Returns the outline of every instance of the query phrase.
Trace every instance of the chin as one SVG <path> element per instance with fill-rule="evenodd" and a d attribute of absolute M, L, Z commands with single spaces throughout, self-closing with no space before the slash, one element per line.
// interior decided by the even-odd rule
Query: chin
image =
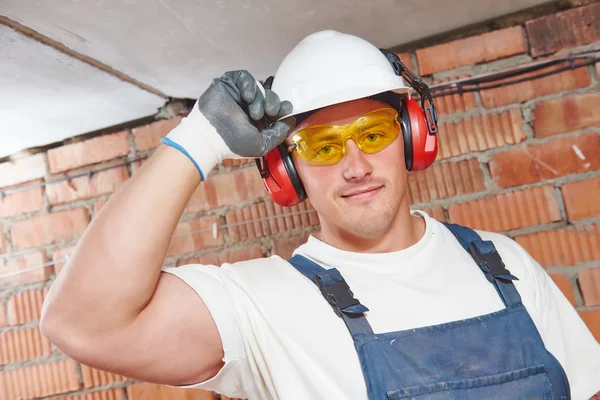
<path fill-rule="evenodd" d="M 385 210 L 388 212 L 380 212 L 375 214 L 372 209 L 357 218 L 353 218 L 345 224 L 347 226 L 347 230 L 356 236 L 368 239 L 376 239 L 384 235 L 389 229 L 392 223 L 394 214 L 391 210 Z"/>

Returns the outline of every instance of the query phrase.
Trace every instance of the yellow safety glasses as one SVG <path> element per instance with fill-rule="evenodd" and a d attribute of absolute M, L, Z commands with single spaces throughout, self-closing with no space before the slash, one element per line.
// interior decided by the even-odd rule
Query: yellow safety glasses
<path fill-rule="evenodd" d="M 337 125 L 327 124 L 311 126 L 300 130 L 293 135 L 292 139 L 293 143 L 287 150 L 296 151 L 298 156 L 309 164 L 321 166 L 332 165 L 340 161 L 347 152 L 347 140 L 352 139 L 359 149 L 365 153 L 372 154 L 381 151 L 396 139 L 400 130 L 397 111 L 390 108 L 383 108 L 365 114 L 347 125 Z"/>

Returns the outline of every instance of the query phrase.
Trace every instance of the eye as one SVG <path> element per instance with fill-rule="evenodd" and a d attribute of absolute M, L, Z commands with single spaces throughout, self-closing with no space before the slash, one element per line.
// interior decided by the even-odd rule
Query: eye
<path fill-rule="evenodd" d="M 369 133 L 366 137 L 367 141 L 373 143 L 380 139 L 382 135 L 378 133 Z"/>
<path fill-rule="evenodd" d="M 331 145 L 327 145 L 322 147 L 318 150 L 319 155 L 320 154 L 323 155 L 329 155 L 333 151 L 333 147 Z"/>

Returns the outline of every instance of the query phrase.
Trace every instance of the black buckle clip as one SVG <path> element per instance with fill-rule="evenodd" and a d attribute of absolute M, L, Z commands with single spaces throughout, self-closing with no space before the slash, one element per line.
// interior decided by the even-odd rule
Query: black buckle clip
<path fill-rule="evenodd" d="M 384 49 L 380 49 L 392 66 L 396 75 L 400 76 L 419 94 L 421 101 L 421 108 L 425 111 L 428 128 L 430 134 L 434 134 L 438 133 L 437 120 L 438 117 L 431 92 L 429 86 L 423 81 L 422 77 L 417 76 L 404 65 L 396 54 Z M 426 106 L 426 102 L 428 102 L 429 106 Z"/>
<path fill-rule="evenodd" d="M 432 102 L 431 106 L 426 106 L 424 109 L 428 125 L 428 128 L 431 134 L 434 134 L 438 132 L 437 121 L 437 117 L 435 107 Z"/>
<path fill-rule="evenodd" d="M 331 285 L 325 286 L 322 280 L 318 275 L 313 279 L 324 297 L 333 308 L 338 317 L 342 316 L 342 311 L 347 307 L 361 303 L 354 297 L 354 295 L 344 279 Z"/>
<path fill-rule="evenodd" d="M 512 275 L 506 268 L 499 254 L 495 250 L 491 253 L 481 254 L 474 243 L 470 243 L 468 248 L 470 253 L 479 267 L 483 270 L 488 281 L 492 283 L 497 279 L 508 281 L 516 280 L 517 278 Z"/>
<path fill-rule="evenodd" d="M 269 172 L 268 167 L 264 159 L 260 158 L 255 158 L 255 161 L 258 169 L 260 173 L 261 178 L 265 179 L 269 176 Z M 262 164 L 261 162 L 262 159 Z"/>

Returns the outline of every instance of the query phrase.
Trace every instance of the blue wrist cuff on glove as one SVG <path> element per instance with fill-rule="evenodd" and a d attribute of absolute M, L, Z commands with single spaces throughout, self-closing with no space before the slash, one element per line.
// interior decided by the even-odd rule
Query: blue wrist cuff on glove
<path fill-rule="evenodd" d="M 165 137 L 160 140 L 160 141 L 165 144 L 174 148 L 180 151 L 190 159 L 196 167 L 200 174 L 202 182 L 206 179 L 200 167 L 193 157 L 189 154 L 187 150 L 177 143 L 170 139 L 166 137 Z"/>

